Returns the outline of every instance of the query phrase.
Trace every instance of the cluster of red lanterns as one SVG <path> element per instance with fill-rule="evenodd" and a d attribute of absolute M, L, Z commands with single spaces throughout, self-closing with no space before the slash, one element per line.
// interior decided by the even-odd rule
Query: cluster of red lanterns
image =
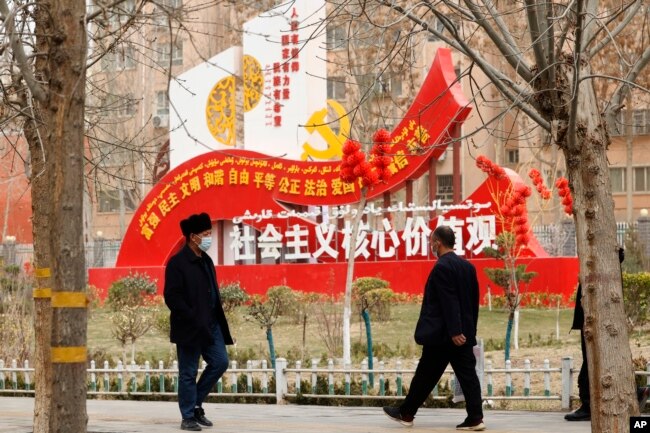
<path fill-rule="evenodd" d="M 539 170 L 532 168 L 528 174 L 536 188 L 542 199 L 547 200 L 551 198 L 551 192 L 545 185 Z"/>
<path fill-rule="evenodd" d="M 366 161 L 366 155 L 361 149 L 361 145 L 357 140 L 347 139 L 343 147 L 343 156 L 340 168 L 340 177 L 344 183 L 354 183 L 357 179 L 361 179 L 361 184 L 365 187 L 374 186 L 386 181 L 391 177 L 392 173 L 389 167 L 392 161 L 391 157 L 387 155 L 390 151 L 391 147 L 391 137 L 389 132 L 384 129 L 379 129 L 373 136 L 373 144 L 370 161 Z"/>
<path fill-rule="evenodd" d="M 558 195 L 562 198 L 561 202 L 567 215 L 573 215 L 573 200 L 572 198 L 568 180 L 564 176 L 557 179 L 555 185 L 558 190 Z"/>
<path fill-rule="evenodd" d="M 503 197 L 499 197 L 497 201 L 502 203 L 499 210 L 501 218 L 503 222 L 504 229 L 514 234 L 515 238 L 515 248 L 525 247 L 530 240 L 530 227 L 526 210 L 526 199 L 531 196 L 532 192 L 531 188 L 522 184 L 517 184 L 507 191 Z M 490 177 L 496 180 L 500 180 L 506 177 L 505 169 L 492 161 L 484 155 L 479 155 L 476 160 L 476 166 Z"/>
<path fill-rule="evenodd" d="M 496 180 L 500 180 L 506 178 L 506 173 L 504 169 L 500 166 L 491 161 L 490 159 L 483 155 L 477 156 L 476 163 L 477 167 L 488 175 Z"/>
<path fill-rule="evenodd" d="M 504 219 L 504 225 L 510 227 L 510 231 L 514 233 L 516 246 L 521 247 L 526 246 L 530 240 L 530 227 L 526 209 L 526 199 L 531 196 L 532 192 L 530 187 L 522 184 L 518 184 L 512 188 L 511 192 L 505 199 L 500 209 L 500 211 Z"/>

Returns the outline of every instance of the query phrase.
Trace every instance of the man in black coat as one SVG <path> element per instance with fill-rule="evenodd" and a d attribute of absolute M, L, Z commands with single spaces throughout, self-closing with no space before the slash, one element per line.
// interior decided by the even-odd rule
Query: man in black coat
<path fill-rule="evenodd" d="M 423 346 L 422 355 L 420 359 L 408 393 L 402 405 L 398 407 L 383 407 L 385 414 L 392 419 L 406 426 L 412 426 L 415 414 L 428 397 L 450 362 L 466 398 L 467 417 L 464 422 L 456 426 L 457 430 L 480 431 L 484 429 L 480 383 L 475 369 L 476 361 L 472 347 L 476 345 L 477 324 L 479 309 L 479 290 L 476 272 L 474 266 L 454 253 L 455 236 L 453 230 L 447 226 L 439 226 L 432 234 L 431 246 L 438 259 L 427 280 L 420 315 L 415 332 L 415 341 Z"/>
<path fill-rule="evenodd" d="M 578 376 L 578 387 L 581 406 L 575 411 L 564 416 L 567 421 L 590 421 L 591 417 L 590 404 L 588 365 L 587 359 L 586 344 L 583 331 L 584 321 L 584 311 L 581 303 L 582 295 L 581 285 L 579 282 L 577 290 L 574 311 L 574 316 L 571 329 L 580 331 L 582 359 L 582 364 Z M 650 394 L 650 390 L 646 387 L 639 387 L 637 390 L 637 397 L 642 411 Z M 619 247 L 618 251 L 619 257 L 619 263 L 623 263 L 625 256 L 624 249 Z"/>
<path fill-rule="evenodd" d="M 177 344 L 177 354 L 179 371 L 178 398 L 182 418 L 181 430 L 200 431 L 202 426 L 212 426 L 212 422 L 208 420 L 202 407 L 203 402 L 211 390 L 228 367 L 228 357 L 225 345 L 234 344 L 221 303 L 216 277 L 214 263 L 206 253 L 210 246 L 212 238 L 210 217 L 205 213 L 192 215 L 181 222 L 180 226 L 186 242 L 182 249 L 171 258 L 166 266 L 164 294 L 165 302 L 170 310 L 170 341 Z M 197 383 L 198 363 L 201 355 L 207 364 Z"/>

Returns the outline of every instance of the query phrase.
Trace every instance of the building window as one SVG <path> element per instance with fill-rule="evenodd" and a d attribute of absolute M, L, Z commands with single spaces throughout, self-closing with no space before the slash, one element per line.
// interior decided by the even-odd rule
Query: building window
<path fill-rule="evenodd" d="M 327 99 L 333 99 L 338 101 L 346 99 L 346 92 L 345 79 L 341 77 L 333 77 L 327 80 Z"/>
<path fill-rule="evenodd" d="M 616 117 L 615 124 L 613 125 L 608 125 L 610 135 L 615 136 L 626 136 L 627 134 L 636 135 L 650 135 L 650 109 L 646 109 L 644 110 L 632 110 L 631 119 L 628 119 L 629 111 L 619 111 Z"/>
<path fill-rule="evenodd" d="M 101 114 L 106 117 L 129 117 L 136 114 L 138 100 L 136 100 L 132 94 L 117 95 L 115 94 L 107 94 L 101 101 L 101 107 L 100 105 Z"/>
<path fill-rule="evenodd" d="M 635 167 L 633 172 L 634 180 L 634 192 L 646 192 L 650 191 L 650 167 Z"/>
<path fill-rule="evenodd" d="M 345 28 L 340 26 L 334 27 L 329 25 L 327 29 L 326 40 L 326 48 L 330 50 L 334 50 L 344 48 L 347 37 Z"/>
<path fill-rule="evenodd" d="M 166 91 L 156 91 L 156 115 L 169 115 L 169 104 Z"/>
<path fill-rule="evenodd" d="M 182 4 L 182 0 L 158 0 L 158 4 L 164 7 L 173 9 L 177 9 L 181 8 Z"/>
<path fill-rule="evenodd" d="M 650 110 L 634 110 L 632 114 L 633 126 L 633 135 L 646 135 L 650 134 Z"/>
<path fill-rule="evenodd" d="M 507 148 L 506 153 L 508 164 L 518 164 L 519 162 L 519 149 L 508 149 Z"/>
<path fill-rule="evenodd" d="M 434 16 L 429 23 L 429 28 L 435 30 L 441 34 L 446 31 L 446 29 L 442 21 L 438 19 L 438 18 Z M 439 40 L 437 36 L 429 32 L 427 36 L 428 41 L 433 42 Z M 450 18 L 450 23 L 454 28 L 458 29 L 458 24 L 455 20 Z"/>
<path fill-rule="evenodd" d="M 112 213 L 120 211 L 120 195 L 121 195 L 124 203 L 124 209 L 129 212 L 134 211 L 136 207 L 134 202 L 134 198 L 136 194 L 136 190 L 125 190 L 122 195 L 119 190 L 107 187 L 98 191 L 97 195 L 98 205 L 98 211 L 102 213 Z"/>
<path fill-rule="evenodd" d="M 136 68 L 135 53 L 132 46 L 121 46 L 114 48 L 114 51 L 109 52 L 104 55 L 101 60 L 102 70 L 106 72 L 109 71 L 114 71 L 134 69 Z"/>
<path fill-rule="evenodd" d="M 132 116 L 136 114 L 136 109 L 138 101 L 134 99 L 133 94 L 128 94 L 121 97 L 119 105 L 116 113 L 120 116 Z"/>
<path fill-rule="evenodd" d="M 436 199 L 441 200 L 442 204 L 448 204 L 453 203 L 453 175 L 436 175 L 437 181 L 437 188 Z"/>
<path fill-rule="evenodd" d="M 402 94 L 402 79 L 399 77 L 392 77 L 390 80 L 390 91 L 393 97 L 400 97 Z"/>
<path fill-rule="evenodd" d="M 626 169 L 621 167 L 614 167 L 610 169 L 610 179 L 612 192 L 615 193 L 626 192 Z"/>
<path fill-rule="evenodd" d="M 183 65 L 183 41 L 176 41 L 172 43 L 157 44 L 155 48 L 157 55 L 156 61 L 159 66 L 164 67 L 168 66 L 170 61 L 170 56 L 172 65 Z"/>

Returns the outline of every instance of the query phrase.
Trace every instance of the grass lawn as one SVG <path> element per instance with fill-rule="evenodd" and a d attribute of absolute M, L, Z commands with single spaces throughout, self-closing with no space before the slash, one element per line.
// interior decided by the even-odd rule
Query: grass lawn
<path fill-rule="evenodd" d="M 372 321 L 372 333 L 376 356 L 381 359 L 398 357 L 407 358 L 417 358 L 420 348 L 413 342 L 413 332 L 421 306 L 414 304 L 397 304 L 392 306 L 391 320 L 386 322 Z M 568 334 L 573 314 L 572 308 L 560 310 L 560 341 L 555 340 L 556 324 L 556 310 L 523 309 L 520 314 L 520 324 L 519 335 L 520 347 L 550 347 L 559 348 L 565 345 L 579 348 L 579 334 L 575 332 Z M 240 308 L 230 321 L 231 331 L 237 342 L 231 354 L 238 359 L 255 359 L 268 358 L 268 348 L 265 331 L 255 322 L 244 320 L 245 308 Z M 120 345 L 112 336 L 108 309 L 99 308 L 92 311 L 88 329 L 88 347 L 94 358 L 116 360 L 121 357 L 122 350 Z M 301 357 L 303 326 L 290 317 L 281 317 L 273 328 L 274 341 L 277 354 L 293 360 Z M 479 337 L 485 341 L 487 350 L 501 350 L 506 329 L 507 313 L 501 310 L 490 311 L 486 308 L 481 308 L 479 320 Z M 166 363 L 175 355 L 166 335 L 152 329 L 136 343 L 137 361 L 150 360 L 162 360 Z M 329 357 L 327 349 L 320 334 L 316 315 L 311 315 L 307 322 L 305 359 Z M 365 329 L 359 317 L 354 317 L 351 328 L 353 353 L 357 363 L 365 354 Z M 127 347 L 127 357 L 130 357 L 130 347 Z"/>

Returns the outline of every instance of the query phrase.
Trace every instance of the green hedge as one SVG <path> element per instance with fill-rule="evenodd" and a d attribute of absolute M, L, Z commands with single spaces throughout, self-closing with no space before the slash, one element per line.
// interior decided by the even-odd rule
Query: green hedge
<path fill-rule="evenodd" d="M 650 306 L 650 273 L 646 272 L 631 274 L 623 273 L 623 288 L 624 304 L 627 316 L 632 327 L 640 327 L 648 322 L 649 315 L 648 310 Z"/>

